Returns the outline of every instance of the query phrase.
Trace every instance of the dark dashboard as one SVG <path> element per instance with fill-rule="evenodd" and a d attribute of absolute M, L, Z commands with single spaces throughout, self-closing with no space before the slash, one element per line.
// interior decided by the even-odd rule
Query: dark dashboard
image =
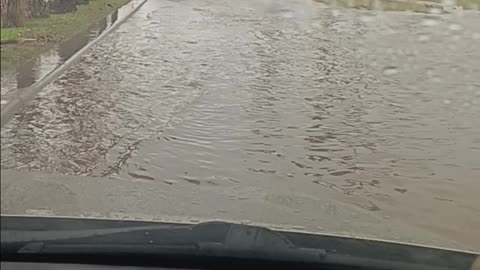
<path fill-rule="evenodd" d="M 3 262 L 0 264 L 2 270 L 29 270 L 33 269 L 40 270 L 111 270 L 115 269 L 126 270 L 162 270 L 166 269 L 173 270 L 182 269 L 180 268 L 172 268 L 150 267 L 128 266 L 116 266 L 80 264 L 65 264 L 43 263 L 33 263 L 11 262 Z"/>

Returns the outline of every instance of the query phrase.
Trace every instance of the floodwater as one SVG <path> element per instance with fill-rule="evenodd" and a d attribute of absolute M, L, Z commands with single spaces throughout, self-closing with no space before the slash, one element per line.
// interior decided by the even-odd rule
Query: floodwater
<path fill-rule="evenodd" d="M 93 24 L 85 31 L 77 33 L 71 38 L 61 43 L 56 45 L 50 50 L 40 55 L 39 57 L 31 59 L 22 63 L 13 71 L 6 71 L 1 74 L 1 89 L 2 105 L 7 103 L 9 98 L 16 95 L 21 90 L 32 85 L 47 75 L 62 64 L 87 44 L 95 39 L 106 30 L 112 27 L 119 19 L 123 19 L 130 11 L 136 7 L 137 0 L 135 0 L 114 11 L 104 18 Z"/>
<path fill-rule="evenodd" d="M 480 15 L 476 12 L 459 11 L 454 14 L 437 15 L 333 9 L 310 1 L 161 0 L 148 2 L 122 26 L 85 54 L 80 62 L 41 92 L 36 100 L 2 129 L 1 169 L 62 175 L 72 175 L 156 182 L 172 186 L 234 186 L 269 189 L 272 195 L 264 197 L 265 201 L 293 209 L 303 203 L 284 192 L 276 194 L 277 188 L 288 185 L 294 191 L 316 196 L 322 194 L 359 210 L 372 213 L 384 221 L 395 219 L 453 240 L 461 247 L 480 250 L 480 236 L 468 234 L 480 227 L 480 64 Z"/>

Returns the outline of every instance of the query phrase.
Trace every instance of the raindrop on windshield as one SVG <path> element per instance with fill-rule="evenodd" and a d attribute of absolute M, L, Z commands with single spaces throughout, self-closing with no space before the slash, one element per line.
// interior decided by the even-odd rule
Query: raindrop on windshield
<path fill-rule="evenodd" d="M 419 35 L 418 40 L 420 42 L 426 42 L 430 40 L 431 39 L 429 35 L 427 35 L 421 34 L 423 35 Z"/>
<path fill-rule="evenodd" d="M 456 41 L 455 42 L 460 40 L 461 38 L 462 37 L 458 35 L 454 35 L 452 36 L 451 37 L 452 41 Z"/>
<path fill-rule="evenodd" d="M 360 20 L 363 22 L 369 22 L 373 21 L 374 17 L 372 16 L 368 16 L 364 15 L 360 17 Z"/>
<path fill-rule="evenodd" d="M 390 66 L 389 66 L 384 68 L 383 73 L 388 76 L 394 75 L 398 73 L 399 72 L 397 68 L 398 67 Z"/>
<path fill-rule="evenodd" d="M 454 31 L 458 31 L 462 30 L 462 26 L 457 24 L 453 24 L 449 25 L 449 30 Z"/>
<path fill-rule="evenodd" d="M 444 12 L 443 8 L 439 8 L 436 7 L 432 8 L 429 10 L 429 13 L 434 14 L 440 14 L 444 13 Z"/>
<path fill-rule="evenodd" d="M 430 18 L 427 18 L 422 21 L 422 25 L 427 26 L 435 26 L 439 24 L 438 20 Z"/>

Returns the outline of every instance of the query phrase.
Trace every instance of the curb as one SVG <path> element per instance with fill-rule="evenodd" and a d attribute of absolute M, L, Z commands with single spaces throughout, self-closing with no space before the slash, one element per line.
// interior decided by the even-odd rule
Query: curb
<path fill-rule="evenodd" d="M 102 39 L 115 30 L 138 10 L 147 0 L 138 0 L 138 4 L 122 18 L 115 22 L 111 27 L 107 29 L 94 39 L 74 54 L 67 60 L 59 66 L 36 82 L 29 87 L 16 90 L 20 93 L 14 98 L 9 100 L 7 104 L 1 106 L 1 121 L 0 126 L 3 127 L 14 115 L 18 111 L 30 101 L 35 98 L 36 94 L 53 81 L 59 77 L 74 64 L 78 62 L 82 55 L 95 44 L 102 40 Z M 125 5 L 136 1 L 134 0 Z"/>

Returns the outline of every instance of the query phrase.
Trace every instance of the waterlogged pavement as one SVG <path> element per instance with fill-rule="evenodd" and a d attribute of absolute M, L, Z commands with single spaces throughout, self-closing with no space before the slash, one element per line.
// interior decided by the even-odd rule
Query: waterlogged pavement
<path fill-rule="evenodd" d="M 107 16 L 92 24 L 85 31 L 76 33 L 74 36 L 61 43 L 55 45 L 51 49 L 35 58 L 29 60 L 22 63 L 14 70 L 10 70 L 2 72 L 0 77 L 1 83 L 0 87 L 1 93 L 1 105 L 5 105 L 9 103 L 24 92 L 24 89 L 44 79 L 63 64 L 86 45 L 97 39 L 101 35 L 129 16 L 137 8 L 145 1 L 142 0 L 132 0 L 111 13 Z"/>
<path fill-rule="evenodd" d="M 480 205 L 478 197 L 480 173 L 480 49 L 480 15 L 476 12 L 459 11 L 453 14 L 438 15 L 334 9 L 309 1 L 253 1 L 163 0 L 148 2 L 126 23 L 86 53 L 78 64 L 41 92 L 36 100 L 2 129 L 1 159 L 2 177 L 2 213 L 26 213 L 140 218 L 185 217 L 192 219 L 225 219 L 278 225 L 318 232 L 350 234 L 480 251 L 480 235 L 469 235 L 480 227 Z"/>

